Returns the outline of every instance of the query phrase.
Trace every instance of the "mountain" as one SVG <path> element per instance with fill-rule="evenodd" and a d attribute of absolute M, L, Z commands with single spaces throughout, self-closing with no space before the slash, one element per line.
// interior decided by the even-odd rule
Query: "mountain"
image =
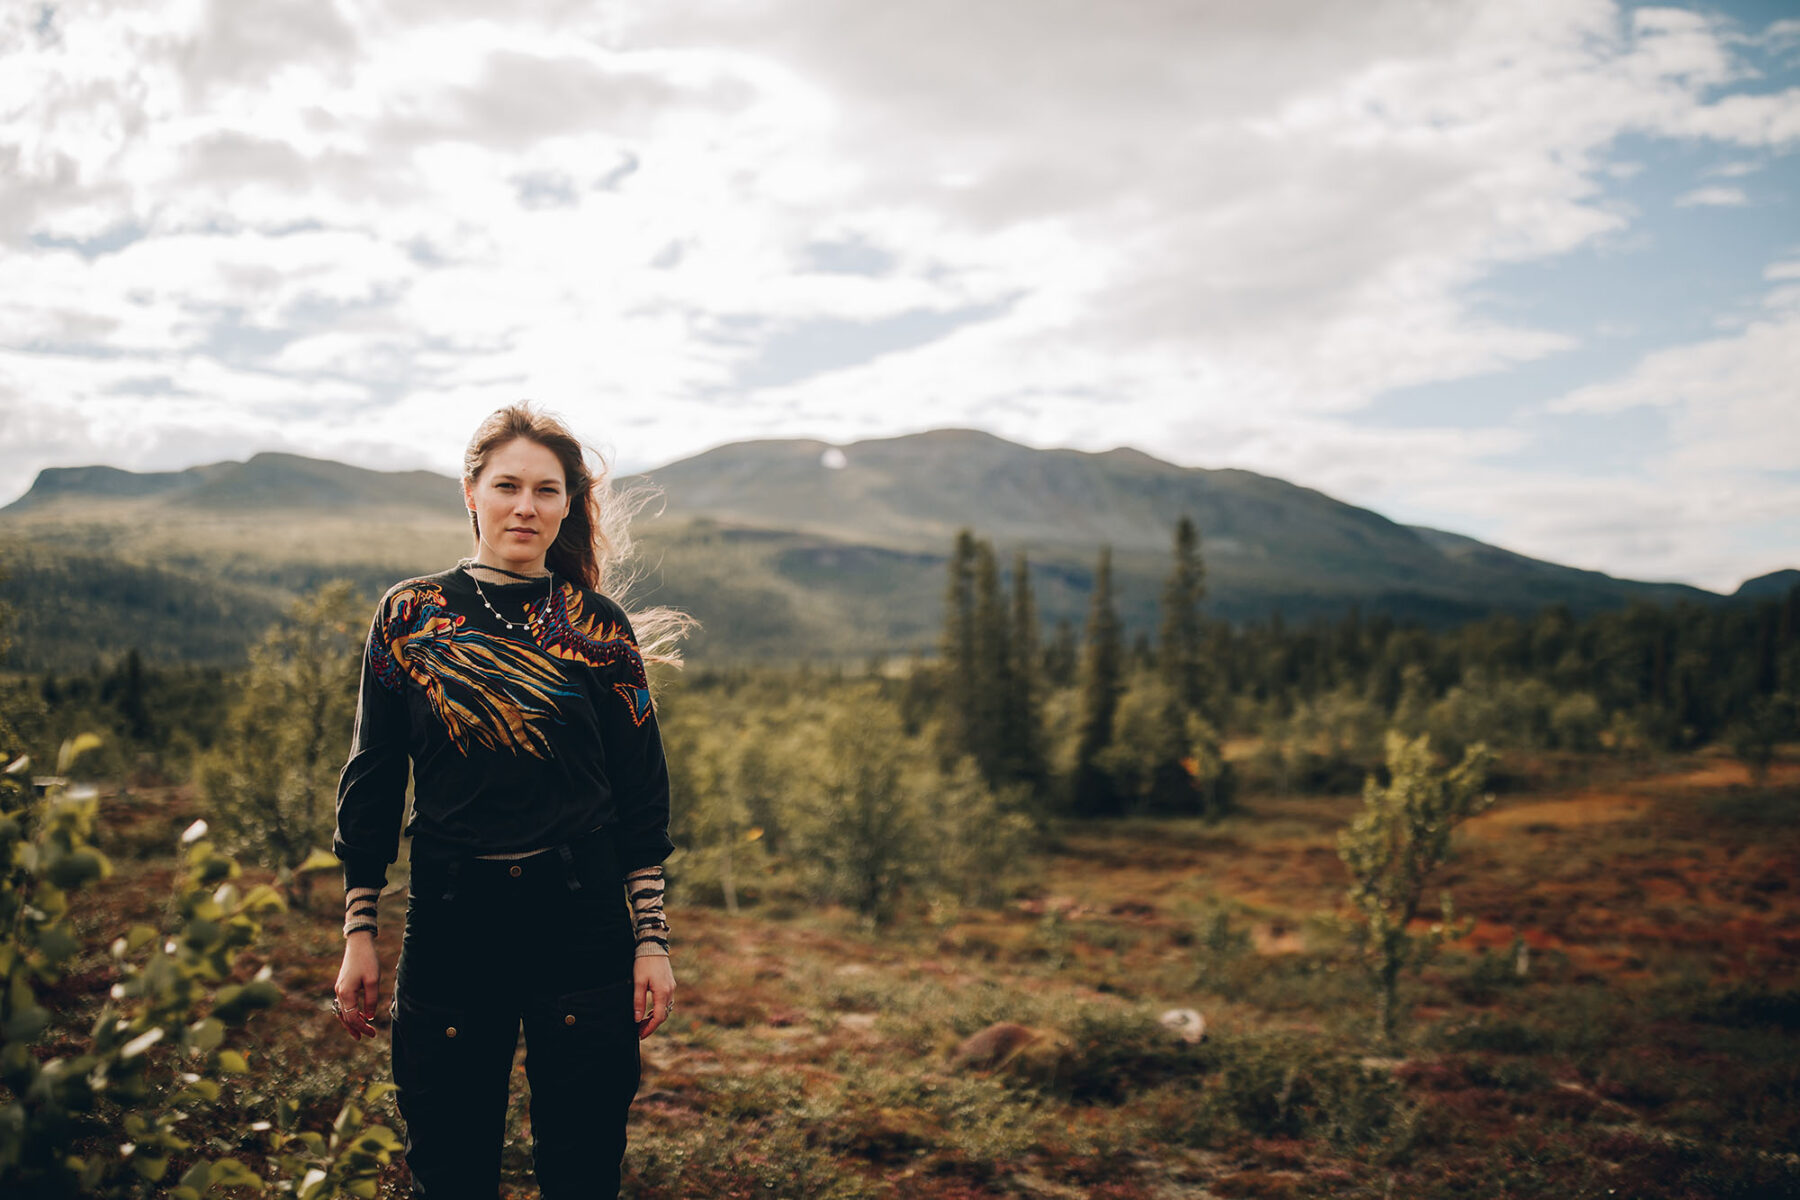
<path fill-rule="evenodd" d="M 1733 598 L 1776 598 L 1784 596 L 1794 587 L 1800 584 L 1800 569 L 1782 569 L 1744 581 L 1733 594 Z"/>
<path fill-rule="evenodd" d="M 808 440 L 739 442 L 671 464 L 651 474 L 668 496 L 665 518 L 698 517 L 755 529 L 802 531 L 848 544 L 900 553 L 941 555 L 964 524 L 993 541 L 1004 563 L 1014 549 L 1027 550 L 1034 564 L 1069 569 L 1083 579 L 1101 542 L 1114 547 L 1115 568 L 1149 590 L 1126 589 L 1125 609 L 1149 620 L 1178 517 L 1191 514 L 1202 531 L 1212 611 L 1232 619 L 1255 619 L 1277 610 L 1292 618 L 1341 611 L 1350 604 L 1433 622 L 1461 620 L 1498 610 L 1531 611 L 1557 601 L 1580 613 L 1642 599 L 1716 598 L 1713 593 L 1682 585 L 1640 583 L 1532 559 L 1458 535 L 1403 525 L 1307 488 L 1244 470 L 1183 468 L 1128 447 L 1101 453 L 1031 449 L 976 430 L 941 430 L 838 447 Z"/>
<path fill-rule="evenodd" d="M 190 468 L 181 472 L 135 473 L 105 466 L 44 469 L 28 492 L 0 513 L 17 514 L 46 509 L 68 500 L 116 499 L 150 497 L 173 507 L 204 510 L 235 506 L 259 509 L 310 508 L 331 510 L 379 505 L 434 509 L 457 500 L 457 482 L 428 471 L 376 472 L 329 461 L 271 452 L 257 454 L 245 463 L 225 462 Z"/>
<path fill-rule="evenodd" d="M 837 446 L 805 439 L 734 442 L 649 472 L 666 503 L 634 524 L 646 574 L 632 601 L 680 605 L 704 623 L 688 651 L 694 662 L 797 655 L 857 656 L 934 645 L 939 625 L 945 554 L 962 526 L 993 542 L 1005 570 L 1017 550 L 1028 554 L 1039 610 L 1046 622 L 1083 620 L 1097 547 L 1112 545 L 1120 613 L 1131 630 L 1153 631 L 1175 521 L 1192 514 L 1202 530 L 1210 612 L 1233 620 L 1335 616 L 1350 607 L 1441 626 L 1501 611 L 1528 612 L 1559 602 L 1580 613 L 1642 600 L 1721 599 L 1701 589 L 1620 579 L 1529 558 L 1452 533 L 1398 523 L 1312 490 L 1245 470 L 1184 468 L 1127 447 L 1101 453 L 1027 448 L 980 431 L 951 429 Z M 287 454 L 259 454 L 247 460 L 148 475 L 95 466 L 45 470 L 22 498 L 0 511 L 0 587 L 17 612 L 14 668 L 66 670 L 138 645 L 151 657 L 237 661 L 270 618 L 297 593 L 335 576 L 352 578 L 371 599 L 394 580 L 444 567 L 471 548 L 456 480 L 428 472 L 379 472 Z"/>

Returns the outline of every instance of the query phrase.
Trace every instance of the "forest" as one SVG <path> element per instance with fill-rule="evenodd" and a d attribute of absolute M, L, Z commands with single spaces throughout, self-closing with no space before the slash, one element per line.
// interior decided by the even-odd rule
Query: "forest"
<path fill-rule="evenodd" d="M 1155 626 L 1124 626 L 1102 548 L 1085 623 L 1039 621 L 1030 565 L 965 528 L 950 549 L 937 651 L 829 665 L 688 665 L 653 679 L 676 798 L 669 882 L 687 1014 L 647 1049 L 626 1184 L 637 1196 L 1384 1196 L 1521 1195 L 1796 1195 L 1796 949 L 1800 586 L 1771 599 L 1494 617 L 1444 631 L 1364 616 L 1238 624 L 1208 617 L 1201 531 L 1179 521 Z M 234 669 L 153 663 L 133 649 L 85 673 L 12 672 L 0 685 L 0 845 L 10 857 L 0 949 L 0 1184 L 47 1195 L 405 1194 L 382 1063 L 337 1044 L 316 1003 L 334 973 L 338 880 L 329 848 L 337 774 L 347 753 L 370 596 L 345 579 L 307 591 Z M 508 1186 L 530 1195 L 527 1136 L 509 1137 Z M 404 863 L 382 904 L 404 906 Z"/>

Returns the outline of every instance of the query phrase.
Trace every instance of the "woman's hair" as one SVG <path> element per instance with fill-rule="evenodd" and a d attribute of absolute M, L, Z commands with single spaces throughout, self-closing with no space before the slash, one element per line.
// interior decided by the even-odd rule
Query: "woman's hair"
<path fill-rule="evenodd" d="M 651 485 L 643 482 L 621 491 L 614 489 L 604 457 L 581 444 L 559 417 L 533 409 L 527 401 L 497 409 L 478 425 L 464 453 L 463 480 L 472 487 L 497 449 L 521 437 L 544 447 L 556 455 L 563 469 L 569 510 L 545 559 L 549 570 L 626 606 L 626 596 L 640 575 L 630 564 L 634 553 L 629 528 L 632 517 L 661 493 Z M 679 642 L 698 622 L 688 614 L 664 605 L 628 613 L 643 660 L 680 666 Z M 470 512 L 471 526 L 479 544 L 480 533 L 475 512 Z"/>

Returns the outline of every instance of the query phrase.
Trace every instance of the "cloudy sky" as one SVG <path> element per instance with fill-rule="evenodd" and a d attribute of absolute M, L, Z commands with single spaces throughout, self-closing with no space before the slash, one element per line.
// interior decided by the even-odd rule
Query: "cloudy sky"
<path fill-rule="evenodd" d="M 1135 447 L 1183 465 L 1258 469 L 1378 510 L 1563 563 L 1724 590 L 1800 555 L 1800 13 L 1783 1 L 1655 7 L 1590 0 L 922 0 L 886 5 L 793 1 L 179 0 L 145 3 L 6 3 L 0 16 L 0 504 L 49 464 L 171 469 L 279 448 L 377 467 L 452 470 L 474 421 L 500 403 L 528 396 L 562 412 L 627 470 L 647 468 L 730 440 L 802 436 L 837 441 L 972 425 L 1034 446 Z"/>

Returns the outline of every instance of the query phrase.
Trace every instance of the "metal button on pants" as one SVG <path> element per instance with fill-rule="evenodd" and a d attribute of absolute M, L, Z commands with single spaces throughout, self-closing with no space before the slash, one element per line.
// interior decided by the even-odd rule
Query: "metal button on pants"
<path fill-rule="evenodd" d="M 498 1190 L 510 1074 L 521 1026 L 524 1030 L 533 1166 L 543 1200 L 616 1196 L 628 1113 L 640 1080 L 640 1056 L 632 999 L 633 929 L 612 844 L 604 832 L 513 862 L 470 859 L 442 866 L 416 862 L 393 1004 L 392 1063 L 415 1196 L 433 1200 L 494 1199 Z"/>

